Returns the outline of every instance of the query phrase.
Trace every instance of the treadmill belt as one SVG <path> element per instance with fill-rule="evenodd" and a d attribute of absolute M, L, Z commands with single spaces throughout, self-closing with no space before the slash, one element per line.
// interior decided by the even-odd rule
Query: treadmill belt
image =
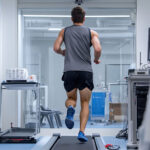
<path fill-rule="evenodd" d="M 60 140 L 59 138 L 58 140 L 55 144 L 50 150 L 96 150 L 96 146 L 94 141 L 91 136 L 88 136 L 88 142 L 84 143 L 82 143 L 78 140 L 76 136 L 61 136 Z"/>

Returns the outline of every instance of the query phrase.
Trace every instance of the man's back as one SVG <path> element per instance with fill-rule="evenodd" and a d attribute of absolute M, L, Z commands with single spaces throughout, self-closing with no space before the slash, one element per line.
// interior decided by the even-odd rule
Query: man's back
<path fill-rule="evenodd" d="M 64 33 L 64 41 L 66 48 L 65 57 L 64 72 L 71 71 L 87 71 L 92 72 L 91 61 L 90 49 L 91 43 L 91 34 L 90 29 L 84 26 L 76 25 L 72 25 L 72 26 L 65 28 Z"/>

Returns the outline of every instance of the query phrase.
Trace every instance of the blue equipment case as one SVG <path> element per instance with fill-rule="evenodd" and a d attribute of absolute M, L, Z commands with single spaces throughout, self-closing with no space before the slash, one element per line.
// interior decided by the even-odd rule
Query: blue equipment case
<path fill-rule="evenodd" d="M 94 118 L 98 117 L 99 118 L 100 117 L 101 118 L 105 117 L 105 104 L 106 92 L 92 92 L 92 99 L 91 103 L 92 107 L 92 111 L 90 112 L 92 112 L 91 117 L 93 118 L 94 116 Z"/>

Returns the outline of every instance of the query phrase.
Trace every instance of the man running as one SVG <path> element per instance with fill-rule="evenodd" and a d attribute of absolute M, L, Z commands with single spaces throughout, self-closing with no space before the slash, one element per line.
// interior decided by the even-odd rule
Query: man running
<path fill-rule="evenodd" d="M 82 142 L 84 142 L 88 141 L 88 140 L 84 133 L 86 125 L 88 120 L 89 112 L 89 103 L 91 95 L 91 93 L 94 87 L 93 82 L 93 75 L 92 71 L 91 60 L 90 47 L 93 46 L 94 50 L 94 63 L 99 65 L 100 61 L 99 59 L 101 55 L 101 47 L 99 39 L 97 32 L 91 30 L 83 25 L 85 20 L 85 11 L 80 7 L 76 7 L 74 8 L 73 8 L 71 13 L 73 25 L 61 30 L 54 44 L 54 51 L 59 54 L 65 56 L 64 69 L 64 73 L 62 79 L 64 82 L 64 86 L 67 93 L 67 97 L 68 97 L 66 101 L 67 113 L 65 121 L 67 128 L 72 129 L 74 125 L 74 121 L 73 118 L 74 116 L 77 99 L 77 90 L 79 90 L 80 96 L 81 105 L 80 118 L 80 130 L 78 135 L 78 139 Z M 64 50 L 61 49 L 61 46 L 63 42 L 64 42 L 66 49 Z"/>

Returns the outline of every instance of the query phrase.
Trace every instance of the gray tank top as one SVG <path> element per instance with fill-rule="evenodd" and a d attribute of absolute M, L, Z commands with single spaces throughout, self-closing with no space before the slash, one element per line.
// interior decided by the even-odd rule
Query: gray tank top
<path fill-rule="evenodd" d="M 90 48 L 92 44 L 91 43 L 91 34 L 90 29 L 84 26 L 80 26 L 75 25 L 68 27 L 65 28 L 64 33 L 64 41 L 66 48 L 65 58 L 64 67 L 64 72 L 71 71 L 85 71 L 92 72 L 91 59 Z"/>

